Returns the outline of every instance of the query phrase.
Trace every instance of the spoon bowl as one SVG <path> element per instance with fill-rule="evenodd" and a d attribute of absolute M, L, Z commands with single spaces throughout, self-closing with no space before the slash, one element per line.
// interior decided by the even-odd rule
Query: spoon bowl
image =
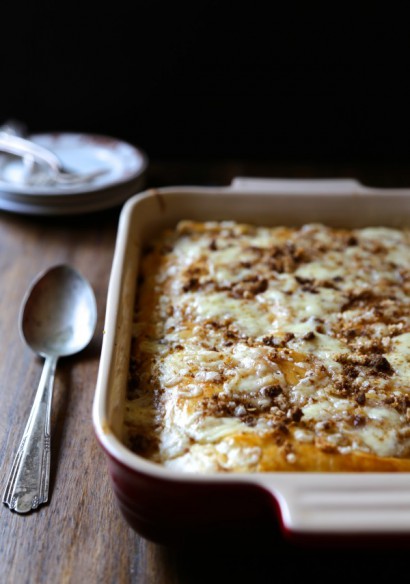
<path fill-rule="evenodd" d="M 85 348 L 93 337 L 96 321 L 96 310 L 94 294 L 88 282 L 75 270 L 67 265 L 60 265 L 53 268 L 35 282 L 28 292 L 22 306 L 20 322 L 20 332 L 24 340 L 33 351 L 45 357 L 49 355 L 60 356 L 66 356 L 74 354 Z"/>
<path fill-rule="evenodd" d="M 93 337 L 97 320 L 96 300 L 91 285 L 80 273 L 67 264 L 61 264 L 53 267 L 40 275 L 29 288 L 23 301 L 20 314 L 20 332 L 23 339 L 34 352 L 45 358 L 44 366 L 30 415 L 13 463 L 2 501 L 11 509 L 19 513 L 27 513 L 48 500 L 50 465 L 50 420 L 52 395 L 56 365 L 59 358 L 77 353 L 85 348 Z"/>

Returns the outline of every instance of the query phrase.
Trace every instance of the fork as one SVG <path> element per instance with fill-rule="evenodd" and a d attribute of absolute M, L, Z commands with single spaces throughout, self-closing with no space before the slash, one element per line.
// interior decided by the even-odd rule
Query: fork
<path fill-rule="evenodd" d="M 0 151 L 27 159 L 27 157 L 47 170 L 53 182 L 69 186 L 89 182 L 108 171 L 105 169 L 99 169 L 95 171 L 87 173 L 79 173 L 67 169 L 56 154 L 50 150 L 18 134 L 23 126 L 14 122 L 4 124 L 0 129 Z"/>

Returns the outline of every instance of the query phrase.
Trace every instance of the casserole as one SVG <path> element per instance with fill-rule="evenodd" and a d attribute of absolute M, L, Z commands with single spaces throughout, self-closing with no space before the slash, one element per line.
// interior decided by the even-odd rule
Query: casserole
<path fill-rule="evenodd" d="M 125 204 L 121 213 L 107 299 L 104 336 L 93 408 L 93 421 L 96 435 L 106 455 L 113 486 L 122 513 L 138 533 L 151 540 L 164 543 L 221 526 L 243 523 L 279 522 L 283 533 L 295 539 L 330 537 L 352 537 L 407 536 L 410 532 L 410 475 L 406 472 L 348 472 L 289 472 L 189 474 L 153 463 L 136 454 L 124 445 L 123 434 L 124 412 L 134 310 L 141 251 L 145 243 L 164 228 L 175 226 L 180 220 L 207 221 L 225 220 L 268 225 L 301 225 L 321 222 L 330 226 L 356 228 L 373 226 L 404 227 L 410 208 L 408 190 L 369 189 L 352 180 L 274 180 L 238 178 L 228 187 L 169 187 L 139 193 Z"/>

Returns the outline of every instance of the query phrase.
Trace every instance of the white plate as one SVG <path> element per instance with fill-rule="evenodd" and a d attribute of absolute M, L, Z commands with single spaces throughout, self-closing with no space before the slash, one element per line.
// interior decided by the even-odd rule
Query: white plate
<path fill-rule="evenodd" d="M 0 192 L 0 210 L 21 214 L 38 215 L 69 215 L 80 214 L 98 211 L 114 207 L 120 205 L 127 199 L 136 193 L 139 192 L 144 184 L 144 177 L 142 176 L 126 184 L 94 193 L 93 197 L 87 196 L 67 197 L 64 201 L 59 197 L 45 199 L 43 196 L 41 199 L 35 198 L 29 198 L 17 193 Z"/>
<path fill-rule="evenodd" d="M 21 159 L 2 154 L 0 156 L 0 192 L 21 194 L 27 197 L 33 197 L 32 203 L 39 204 L 41 199 L 35 200 L 36 195 L 46 196 L 77 195 L 88 193 L 95 193 L 110 187 L 126 184 L 141 176 L 146 170 L 148 163 L 147 155 L 138 148 L 130 144 L 111 137 L 93 134 L 67 133 L 33 134 L 29 138 L 33 141 L 53 151 L 61 160 L 66 167 L 76 172 L 89 172 L 102 169 L 107 171 L 90 183 L 57 187 L 53 185 L 33 186 L 24 184 L 25 167 Z"/>

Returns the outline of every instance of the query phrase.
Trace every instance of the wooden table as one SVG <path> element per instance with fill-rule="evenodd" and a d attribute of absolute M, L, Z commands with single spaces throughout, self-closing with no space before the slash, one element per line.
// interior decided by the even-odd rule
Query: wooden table
<path fill-rule="evenodd" d="M 84 216 L 59 218 L 16 215 L 0 211 L 0 321 L 1 343 L 0 366 L 0 482 L 4 485 L 14 453 L 20 440 L 43 364 L 24 344 L 19 335 L 18 318 L 21 301 L 28 286 L 38 273 L 55 263 L 68 262 L 88 277 L 96 293 L 99 316 L 97 329 L 93 342 L 82 354 L 59 361 L 56 377 L 52 419 L 52 459 L 51 492 L 49 504 L 28 515 L 17 515 L 2 504 L 0 510 L 0 580 L 1 584 L 125 583 L 168 584 L 214 582 L 266 582 L 327 581 L 341 570 L 353 583 L 361 577 L 393 580 L 404 568 L 408 574 L 408 561 L 402 549 L 301 548 L 285 541 L 276 533 L 231 535 L 228 541 L 221 535 L 199 546 L 195 542 L 183 548 L 161 546 L 145 540 L 132 531 L 118 510 L 111 486 L 104 456 L 93 433 L 91 413 L 99 363 L 106 296 L 120 208 Z M 148 187 L 182 184 L 228 185 L 234 176 L 322 177 L 355 177 L 372 186 L 410 186 L 410 172 L 404 167 L 284 165 L 238 161 L 185 162 L 184 161 L 152 161 L 147 180 Z"/>

